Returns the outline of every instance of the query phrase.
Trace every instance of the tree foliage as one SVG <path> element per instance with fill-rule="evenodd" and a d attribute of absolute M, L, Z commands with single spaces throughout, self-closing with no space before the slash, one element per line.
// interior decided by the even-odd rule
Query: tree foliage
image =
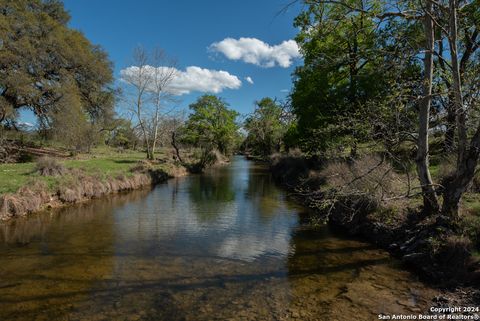
<path fill-rule="evenodd" d="M 238 114 L 236 111 L 228 108 L 228 104 L 223 100 L 214 95 L 207 95 L 200 96 L 197 101 L 189 106 L 192 112 L 186 122 L 182 136 L 184 141 L 195 146 L 207 149 L 218 149 L 223 155 L 230 155 L 234 150 L 238 141 L 238 133 L 239 127 L 236 121 Z"/>
<path fill-rule="evenodd" d="M 308 152 L 316 153 L 338 146 L 355 145 L 358 141 L 372 142 L 383 141 L 384 149 L 392 158 L 397 158 L 395 148 L 413 142 L 417 172 L 424 203 L 424 213 L 442 213 L 456 217 L 459 201 L 472 179 L 480 156 L 480 128 L 478 117 L 479 18 L 480 8 L 478 2 L 469 0 L 413 1 L 343 0 L 337 1 L 305 0 L 305 10 L 295 19 L 295 25 L 301 29 L 296 39 L 304 57 L 304 64 L 295 71 L 292 98 L 293 110 L 299 121 L 295 131 L 301 147 Z M 447 157 L 453 152 L 457 158 L 454 172 L 437 187 L 430 173 L 430 156 Z M 431 150 L 430 135 L 444 136 L 444 155 Z"/>
<path fill-rule="evenodd" d="M 421 24 L 415 21 L 400 21 L 395 19 L 386 21 L 380 26 L 373 16 L 381 11 L 377 2 L 373 1 L 305 1 L 306 9 L 294 20 L 294 25 L 300 29 L 296 39 L 304 58 L 304 64 L 296 69 L 293 76 L 294 88 L 291 95 L 293 111 L 298 119 L 297 131 L 298 143 L 303 150 L 310 153 L 316 153 L 335 148 L 355 147 L 358 142 L 370 140 L 374 129 L 365 122 L 365 115 L 374 115 L 371 108 L 382 107 L 394 94 L 399 98 L 418 93 L 419 62 L 417 56 L 421 40 Z"/>
<path fill-rule="evenodd" d="M 44 126 L 48 126 L 52 109 L 59 108 L 64 88 L 74 86 L 81 107 L 89 121 L 98 123 L 113 115 L 113 92 L 109 86 L 113 82 L 112 65 L 105 52 L 98 46 L 91 44 L 82 33 L 68 27 L 69 15 L 65 10 L 61 1 L 55 0 L 0 0 L 0 120 L 15 117 L 15 112 L 21 108 L 27 108 L 32 110 Z"/>
<path fill-rule="evenodd" d="M 272 99 L 267 97 L 255 102 L 255 109 L 253 113 L 246 118 L 244 126 L 248 133 L 248 135 L 245 142 L 246 148 L 252 150 L 254 154 L 258 155 L 267 156 L 276 151 L 280 151 L 283 137 L 286 132 L 288 124 L 285 121 L 283 115 L 284 112 L 282 106 Z"/>
<path fill-rule="evenodd" d="M 113 121 L 114 125 L 115 125 L 109 134 L 110 134 L 107 140 L 108 145 L 116 147 L 127 148 L 131 148 L 135 149 L 138 143 L 138 138 L 132 125 L 131 121 L 122 118 L 118 118 Z"/>

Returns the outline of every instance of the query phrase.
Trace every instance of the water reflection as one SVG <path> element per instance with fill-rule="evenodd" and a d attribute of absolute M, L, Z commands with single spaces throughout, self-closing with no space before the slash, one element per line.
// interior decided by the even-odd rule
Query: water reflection
<path fill-rule="evenodd" d="M 190 255 L 194 251 L 199 251 L 205 254 L 232 259 L 251 261 L 265 254 L 286 255 L 289 250 L 289 229 L 297 224 L 296 208 L 287 205 L 282 195 L 274 186 L 267 188 L 266 185 L 271 184 L 269 175 L 265 171 L 250 167 L 248 162 L 238 158 L 231 166 L 217 169 L 205 174 L 175 179 L 157 187 L 152 193 L 139 202 L 133 202 L 116 211 L 116 243 L 119 248 L 134 247 L 134 251 L 156 255 L 165 252 Z M 157 248 L 156 243 L 169 240 L 162 248 Z M 251 184 L 258 184 L 265 187 L 256 189 Z"/>
<path fill-rule="evenodd" d="M 293 320 L 371 320 L 373 315 L 395 311 L 409 312 L 427 305 L 431 291 L 394 266 L 386 253 L 363 243 L 333 234 L 327 229 L 313 230 L 300 226 L 298 215 L 303 209 L 289 202 L 273 182 L 264 167 L 236 158 L 230 166 L 213 170 L 203 175 L 174 179 L 153 189 L 115 196 L 0 226 L 0 320 Z"/>
<path fill-rule="evenodd" d="M 150 193 L 151 189 L 147 188 L 125 193 L 113 194 L 107 198 L 97 199 L 71 207 L 67 207 L 51 212 L 47 212 L 37 215 L 33 215 L 27 218 L 21 218 L 0 224 L 0 243 L 10 243 L 18 246 L 25 245 L 31 242 L 41 240 L 46 237 L 50 228 L 60 225 L 77 225 L 79 221 L 85 224 L 99 218 L 103 215 L 110 215 L 114 208 L 118 208 L 126 204 L 143 198 Z"/>

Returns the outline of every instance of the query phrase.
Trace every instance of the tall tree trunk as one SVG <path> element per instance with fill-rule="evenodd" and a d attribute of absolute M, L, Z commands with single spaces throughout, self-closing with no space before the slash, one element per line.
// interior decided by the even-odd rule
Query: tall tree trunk
<path fill-rule="evenodd" d="M 474 177 L 480 154 L 480 125 L 479 123 L 475 134 L 472 138 L 469 149 L 465 152 L 462 163 L 459 163 L 456 171 L 452 178 L 445 183 L 445 188 L 443 194 L 443 200 L 442 213 L 455 219 L 458 217 L 458 209 L 460 200 Z"/>
<path fill-rule="evenodd" d="M 444 152 L 449 153 L 453 151 L 455 142 L 456 122 L 457 120 L 454 100 L 455 100 L 452 88 L 449 88 L 448 100 L 446 109 L 447 113 L 445 121 L 447 123 L 445 124 L 446 128 L 443 147 Z"/>
<path fill-rule="evenodd" d="M 155 108 L 154 127 L 154 131 L 152 143 L 151 153 L 152 161 L 155 157 L 155 151 L 156 145 L 158 138 L 159 118 L 160 101 L 157 96 L 157 98 L 155 104 Z"/>
<path fill-rule="evenodd" d="M 424 27 L 426 39 L 424 62 L 423 96 L 419 105 L 419 128 L 417 146 L 417 154 L 416 159 L 417 171 L 421 185 L 423 196 L 424 214 L 430 214 L 439 210 L 439 206 L 429 169 L 429 138 L 428 138 L 430 111 L 432 97 L 433 63 L 434 37 L 434 23 L 432 17 L 433 12 L 432 7 L 432 2 L 427 1 L 426 8 L 427 13 L 424 18 Z"/>
<path fill-rule="evenodd" d="M 177 159 L 183 164 L 183 161 L 181 157 L 179 149 L 176 142 L 176 136 L 175 131 L 172 131 L 171 138 L 171 144 L 173 147 L 175 151 Z"/>
<path fill-rule="evenodd" d="M 457 0 L 449 0 L 449 11 L 450 15 L 449 24 L 449 41 L 452 71 L 452 78 L 453 82 L 452 84 L 454 108 L 456 115 L 456 122 L 458 133 L 458 160 L 457 164 L 460 166 L 466 153 L 467 145 L 466 115 L 463 100 L 461 85 L 460 67 L 458 58 L 457 41 L 458 36 L 457 29 L 457 12 L 458 4 Z"/>
<path fill-rule="evenodd" d="M 441 69 L 442 79 L 444 81 L 446 88 L 448 92 L 447 101 L 445 105 L 445 109 L 447 114 L 445 120 L 445 124 L 446 128 L 444 140 L 443 145 L 443 152 L 448 153 L 452 152 L 454 148 L 456 127 L 456 116 L 455 105 L 454 100 L 455 100 L 451 81 L 447 75 L 450 70 L 446 65 L 444 55 L 444 43 L 442 38 L 438 43 L 438 54 L 439 56 L 438 63 Z"/>
<path fill-rule="evenodd" d="M 144 139 L 144 141 L 146 145 L 146 149 L 147 159 L 151 159 L 150 150 L 150 142 L 148 133 L 142 118 L 142 96 L 143 92 L 141 91 L 140 91 L 137 98 L 136 107 L 136 113 L 139 123 Z"/>
<path fill-rule="evenodd" d="M 458 205 L 463 194 L 473 178 L 478 159 L 479 152 L 476 140 L 480 138 L 476 135 L 480 135 L 478 131 L 472 139 L 469 150 L 467 150 L 468 141 L 467 143 L 466 115 L 461 85 L 461 81 L 460 66 L 458 58 L 457 41 L 458 36 L 457 27 L 457 16 L 458 4 L 457 0 L 449 0 L 449 12 L 450 16 L 449 23 L 449 41 L 452 71 L 452 81 L 453 105 L 456 116 L 456 125 L 458 132 L 458 150 L 456 171 L 453 176 L 446 184 L 444 194 L 444 201 L 442 211 L 444 214 L 456 218 L 458 214 Z"/>

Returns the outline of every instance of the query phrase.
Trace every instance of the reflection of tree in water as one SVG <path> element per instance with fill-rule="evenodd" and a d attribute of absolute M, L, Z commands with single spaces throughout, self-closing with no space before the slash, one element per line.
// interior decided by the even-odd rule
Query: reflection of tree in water
<path fill-rule="evenodd" d="M 188 190 L 190 199 L 195 205 L 197 210 L 195 211 L 198 217 L 202 221 L 208 221 L 213 220 L 222 215 L 226 204 L 231 203 L 235 200 L 235 191 L 233 187 L 231 175 L 222 175 L 221 171 L 218 173 L 213 173 L 209 175 L 200 175 L 193 177 L 189 180 Z"/>
<path fill-rule="evenodd" d="M 89 221 L 98 220 L 101 215 L 110 215 L 109 211 L 114 207 L 118 207 L 143 198 L 150 193 L 151 189 L 142 189 L 125 193 L 113 194 L 106 197 L 69 207 L 61 208 L 32 215 L 27 218 L 22 218 L 6 222 L 0 225 L 0 243 L 13 243 L 26 245 L 31 242 L 41 240 L 52 226 L 63 225 L 75 225 L 84 224 Z"/>
<path fill-rule="evenodd" d="M 282 207 L 284 202 L 283 195 L 276 186 L 271 175 L 266 168 L 260 165 L 252 165 L 249 170 L 249 176 L 248 185 L 245 197 L 254 204 L 258 211 L 259 217 L 263 220 L 269 220 L 273 217 L 277 210 Z"/>

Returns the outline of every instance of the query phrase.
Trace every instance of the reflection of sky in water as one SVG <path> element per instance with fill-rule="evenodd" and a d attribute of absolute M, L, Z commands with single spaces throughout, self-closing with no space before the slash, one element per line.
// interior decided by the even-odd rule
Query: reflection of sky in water
<path fill-rule="evenodd" d="M 196 254 L 251 261 L 263 255 L 288 255 L 291 228 L 297 224 L 296 210 L 288 207 L 281 194 L 272 183 L 268 173 L 238 156 L 230 166 L 215 169 L 203 175 L 196 175 L 173 180 L 154 189 L 146 199 L 131 203 L 117 211 L 115 228 L 117 237 L 116 246 L 118 251 L 131 251 L 149 255 L 175 255 Z"/>
<path fill-rule="evenodd" d="M 331 235 L 327 228 L 315 231 L 305 227 L 297 228 L 297 213 L 300 209 L 286 201 L 283 194 L 276 188 L 267 172 L 254 164 L 238 158 L 229 166 L 216 169 L 207 174 L 172 180 L 155 188 L 114 195 L 43 215 L 32 215 L 29 219 L 13 221 L 0 227 L 0 320 L 50 320 L 218 320 L 237 319 L 279 320 L 288 319 L 289 311 L 299 314 L 303 320 L 338 319 L 338 311 L 347 312 L 345 320 L 371 320 L 376 312 L 413 314 L 407 306 L 412 298 L 428 307 L 433 296 L 404 272 L 391 269 L 389 255 L 367 244 Z"/>

